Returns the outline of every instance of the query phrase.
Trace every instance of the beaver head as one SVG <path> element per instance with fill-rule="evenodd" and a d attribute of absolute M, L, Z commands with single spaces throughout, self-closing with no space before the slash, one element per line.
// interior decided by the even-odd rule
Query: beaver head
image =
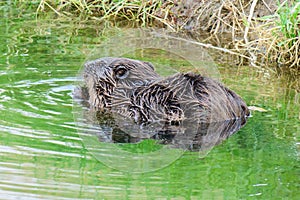
<path fill-rule="evenodd" d="M 123 88 L 131 88 L 147 84 L 151 82 L 160 78 L 160 76 L 154 71 L 154 67 L 150 63 L 141 61 L 124 58 L 115 58 L 107 57 L 85 63 L 84 78 L 88 92 L 89 101 L 90 105 L 92 105 L 100 109 L 111 106 L 111 96 L 117 86 L 121 84 Z"/>

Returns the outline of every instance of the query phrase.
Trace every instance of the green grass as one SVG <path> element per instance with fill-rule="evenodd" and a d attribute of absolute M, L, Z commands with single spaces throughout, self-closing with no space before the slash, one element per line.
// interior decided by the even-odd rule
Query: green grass
<path fill-rule="evenodd" d="M 278 12 L 279 20 L 277 24 L 279 25 L 282 33 L 289 42 L 289 46 L 292 46 L 296 40 L 300 35 L 300 1 L 298 0 L 298 1 L 293 3 L 293 5 L 289 6 L 287 2 L 286 2 L 282 5 L 279 6 Z M 293 39 L 291 40 L 288 39 Z"/>
<path fill-rule="evenodd" d="M 286 1 L 278 6 L 277 12 L 275 14 L 275 21 L 274 23 L 277 27 L 275 34 L 276 41 L 275 45 L 277 50 L 273 53 L 274 61 L 280 65 L 278 66 L 282 66 L 290 68 L 294 68 L 300 70 L 300 59 L 298 55 L 300 42 L 300 0 L 291 1 L 290 2 Z"/>

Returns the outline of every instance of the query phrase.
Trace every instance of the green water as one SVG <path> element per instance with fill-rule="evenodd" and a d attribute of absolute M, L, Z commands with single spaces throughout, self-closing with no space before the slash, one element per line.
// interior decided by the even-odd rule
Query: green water
<path fill-rule="evenodd" d="M 268 112 L 254 111 L 246 126 L 221 144 L 210 150 L 204 157 L 197 152 L 186 152 L 178 159 L 167 166 L 153 172 L 135 174 L 122 172 L 108 167 L 94 157 L 85 147 L 79 134 L 73 115 L 73 106 L 72 93 L 78 72 L 96 44 L 100 44 L 113 34 L 120 34 L 124 29 L 111 31 L 91 24 L 80 23 L 72 20 L 60 21 L 53 20 L 36 22 L 30 15 L 26 19 L 16 18 L 17 12 L 2 4 L 0 19 L 0 175 L 0 199 L 198 199 L 299 199 L 299 162 L 300 102 L 299 88 L 295 88 L 287 78 L 275 78 L 268 74 L 249 67 L 234 67 L 220 65 L 219 69 L 223 82 L 243 97 L 248 104 L 263 108 Z M 153 54 L 152 60 L 161 59 L 163 64 L 169 64 L 162 54 Z M 137 54 L 141 59 L 150 55 Z"/>

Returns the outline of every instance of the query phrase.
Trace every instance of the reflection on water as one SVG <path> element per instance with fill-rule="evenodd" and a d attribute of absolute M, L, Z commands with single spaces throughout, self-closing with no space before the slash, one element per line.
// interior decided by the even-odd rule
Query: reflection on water
<path fill-rule="evenodd" d="M 108 112 L 94 111 L 85 111 L 82 115 L 83 119 L 75 119 L 81 121 L 81 127 L 93 127 L 85 132 L 89 134 L 97 135 L 99 142 L 124 143 L 137 143 L 147 139 L 153 139 L 159 144 L 168 145 L 172 148 L 180 148 L 186 150 L 199 151 L 207 151 L 211 149 L 216 145 L 220 143 L 236 132 L 245 125 L 247 118 L 229 120 L 209 123 L 197 123 L 197 120 L 189 119 L 185 120 L 179 124 L 175 125 L 162 121 L 150 123 L 143 125 L 138 124 L 132 121 L 131 119 Z"/>
<path fill-rule="evenodd" d="M 79 104 L 75 114 L 79 133 L 86 148 L 101 162 L 107 166 L 122 171 L 132 173 L 143 173 L 153 171 L 157 171 L 171 164 L 177 160 L 183 155 L 185 151 L 194 151 L 198 153 L 198 158 L 203 158 L 211 151 L 214 146 L 219 144 L 240 129 L 246 123 L 246 119 L 235 119 L 217 122 L 207 123 L 198 123 L 198 119 L 186 119 L 178 124 L 171 124 L 165 121 L 161 121 L 151 122 L 143 125 L 135 123 L 132 119 L 107 111 L 95 111 L 87 109 L 82 109 L 82 105 Z"/>
<path fill-rule="evenodd" d="M 139 174 L 124 173 L 107 167 L 99 161 L 84 147 L 72 114 L 73 107 L 72 94 L 75 78 L 90 49 L 105 39 L 101 34 L 101 30 L 98 26 L 56 21 L 38 23 L 23 19 L 14 19 L 13 10 L 5 14 L 11 18 L 0 18 L 0 63 L 0 199 L 144 199 L 248 199 L 252 198 L 271 199 L 297 199 L 299 195 L 299 168 L 297 142 L 299 143 L 299 93 L 284 79 L 274 79 L 256 72 L 253 68 L 243 67 L 237 68 L 220 65 L 219 69 L 226 85 L 241 95 L 248 104 L 263 108 L 269 112 L 253 112 L 246 126 L 214 148 L 204 157 L 195 152 L 184 152 L 180 158 L 158 171 Z M 124 144 L 118 148 L 126 152 L 142 150 L 151 147 L 159 150 L 160 146 L 145 140 L 134 146 Z M 147 59 L 147 54 L 139 54 L 131 55 L 139 59 Z M 171 156 L 173 148 L 162 150 Z M 158 60 L 159 55 L 152 53 L 151 59 Z M 123 155 L 117 154 L 114 159 L 119 159 Z M 109 33 L 122 33 L 121 29 Z M 172 142 L 174 138 L 167 139 L 165 141 Z M 1 13 L 3 7 L 1 2 Z"/>

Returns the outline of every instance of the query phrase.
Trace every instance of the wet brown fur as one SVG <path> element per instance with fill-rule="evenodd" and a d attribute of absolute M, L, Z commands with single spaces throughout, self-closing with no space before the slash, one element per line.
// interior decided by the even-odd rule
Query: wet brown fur
<path fill-rule="evenodd" d="M 84 77 L 85 85 L 82 89 L 81 96 L 89 102 L 90 107 L 99 110 L 110 110 L 124 116 L 132 118 L 136 123 L 141 124 L 163 120 L 172 124 L 178 123 L 187 118 L 197 119 L 199 123 L 207 123 L 240 118 L 245 118 L 249 115 L 249 111 L 245 103 L 238 95 L 215 80 L 192 73 L 179 73 L 169 77 L 163 78 L 156 73 L 153 66 L 149 63 L 141 61 L 122 58 L 103 58 L 85 63 Z"/>

